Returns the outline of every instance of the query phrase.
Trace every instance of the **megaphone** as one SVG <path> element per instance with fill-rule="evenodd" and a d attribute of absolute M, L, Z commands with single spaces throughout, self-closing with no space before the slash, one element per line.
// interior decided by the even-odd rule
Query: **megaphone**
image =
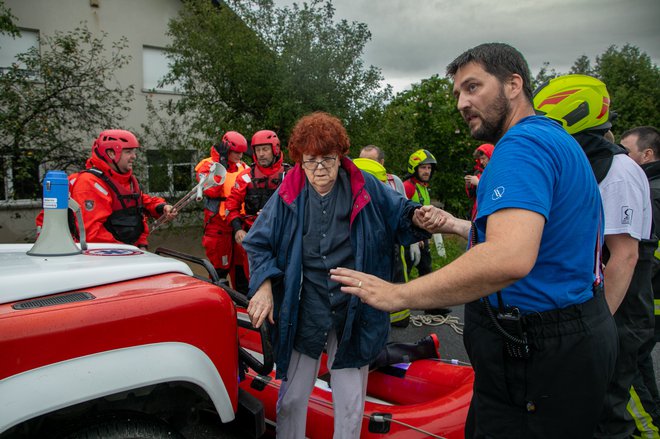
<path fill-rule="evenodd" d="M 42 230 L 32 248 L 28 251 L 26 255 L 35 256 L 67 256 L 83 253 L 74 242 L 69 229 L 68 222 L 69 192 L 69 184 L 66 173 L 62 171 L 48 171 L 44 180 L 43 189 L 43 200 L 44 218 Z"/>

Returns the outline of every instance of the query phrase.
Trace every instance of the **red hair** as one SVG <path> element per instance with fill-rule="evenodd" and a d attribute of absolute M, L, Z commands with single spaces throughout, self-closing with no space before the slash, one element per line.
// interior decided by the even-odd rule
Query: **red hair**
<path fill-rule="evenodd" d="M 288 142 L 288 150 L 290 158 L 295 162 L 302 162 L 302 158 L 303 154 L 318 156 L 326 156 L 336 154 L 341 157 L 345 155 L 349 152 L 350 142 L 346 131 L 340 120 L 336 117 L 324 112 L 315 112 L 299 119 L 293 129 Z"/>

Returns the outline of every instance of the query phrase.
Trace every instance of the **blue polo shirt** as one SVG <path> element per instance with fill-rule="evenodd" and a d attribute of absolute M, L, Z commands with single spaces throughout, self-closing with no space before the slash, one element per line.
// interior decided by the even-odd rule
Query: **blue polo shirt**
<path fill-rule="evenodd" d="M 531 272 L 524 278 L 501 291 L 505 305 L 516 306 L 524 313 L 539 312 L 562 308 L 589 300 L 593 295 L 592 288 L 595 277 L 595 254 L 598 232 L 603 236 L 602 204 L 595 178 L 585 155 L 577 142 L 557 123 L 543 116 L 531 116 L 523 119 L 510 129 L 497 144 L 493 155 L 480 180 L 477 192 L 478 211 L 475 219 L 479 243 L 486 239 L 488 216 L 501 209 L 516 208 L 528 210 L 542 214 L 546 221 L 542 236 L 537 260 Z M 490 296 L 492 305 L 498 305 L 494 294 Z M 495 265 L 501 261 L 491 261 Z"/>

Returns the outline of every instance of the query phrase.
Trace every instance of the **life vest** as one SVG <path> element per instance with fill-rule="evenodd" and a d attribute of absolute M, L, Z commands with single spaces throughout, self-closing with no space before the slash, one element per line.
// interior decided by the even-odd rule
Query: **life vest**
<path fill-rule="evenodd" d="M 130 175 L 130 189 L 128 189 L 98 169 L 94 168 L 89 168 L 79 173 L 90 173 L 103 180 L 111 190 L 112 200 L 112 213 L 105 221 L 104 226 L 113 236 L 116 240 L 131 245 L 135 243 L 144 232 L 144 221 L 143 212 L 142 193 L 139 187 L 139 183 L 134 175 Z"/>
<path fill-rule="evenodd" d="M 412 200 L 422 205 L 430 205 L 430 195 L 427 187 L 415 181 L 415 192 L 413 195 Z"/>
<path fill-rule="evenodd" d="M 245 163 L 241 162 L 236 163 L 236 170 L 230 172 L 228 169 L 225 176 L 225 180 L 220 191 L 220 196 L 216 197 L 205 196 L 204 201 L 204 207 L 215 215 L 219 214 L 221 219 L 224 221 L 227 216 L 227 212 L 225 202 L 235 184 L 237 176 L 245 169 L 249 167 Z M 204 160 L 195 168 L 198 173 Z M 209 157 L 206 161 L 213 162 Z"/>
<path fill-rule="evenodd" d="M 247 185 L 244 203 L 244 207 L 246 215 L 256 215 L 265 205 L 268 200 L 276 190 L 281 183 L 288 169 L 283 165 L 278 172 L 268 176 L 264 174 L 258 166 L 252 167 L 250 171 L 251 182 Z"/>

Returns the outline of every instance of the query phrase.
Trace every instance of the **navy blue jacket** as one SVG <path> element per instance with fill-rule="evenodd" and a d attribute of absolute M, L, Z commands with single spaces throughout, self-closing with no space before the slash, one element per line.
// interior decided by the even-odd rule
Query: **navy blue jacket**
<path fill-rule="evenodd" d="M 248 297 L 252 297 L 262 283 L 270 277 L 273 287 L 275 328 L 271 332 L 278 379 L 286 378 L 289 362 L 293 348 L 298 319 L 298 308 L 302 287 L 302 238 L 305 198 L 304 186 L 307 180 L 304 172 L 298 163 L 287 175 L 275 194 L 268 201 L 242 243 L 249 257 L 250 281 Z M 414 211 L 420 205 L 407 199 L 372 176 L 359 170 L 348 158 L 342 158 L 341 167 L 348 173 L 353 201 L 350 219 L 351 237 L 356 270 L 374 275 L 389 281 L 392 271 L 392 248 L 395 244 L 406 245 L 431 237 L 428 233 L 414 226 L 411 220 Z M 370 363 L 379 353 L 387 341 L 389 328 L 389 314 L 362 303 L 357 297 L 352 296 L 349 304 L 346 321 L 332 369 L 361 367 Z"/>

